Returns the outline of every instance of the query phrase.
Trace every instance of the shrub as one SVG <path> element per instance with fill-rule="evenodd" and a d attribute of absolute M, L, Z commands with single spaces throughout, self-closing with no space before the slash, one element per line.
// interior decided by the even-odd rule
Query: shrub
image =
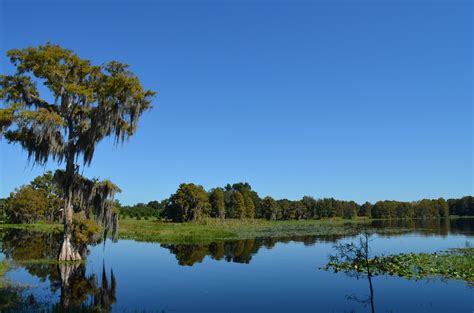
<path fill-rule="evenodd" d="M 44 192 L 35 189 L 31 186 L 27 185 L 21 187 L 11 194 L 8 200 L 7 211 L 7 219 L 13 223 L 34 223 L 43 217 L 48 208 L 48 203 L 46 194 Z"/>

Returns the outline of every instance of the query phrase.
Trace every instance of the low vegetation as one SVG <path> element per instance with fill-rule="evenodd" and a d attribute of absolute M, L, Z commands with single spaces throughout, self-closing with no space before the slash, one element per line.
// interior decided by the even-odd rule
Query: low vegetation
<path fill-rule="evenodd" d="M 203 219 L 197 222 L 181 223 L 176 223 L 164 222 L 157 220 L 139 220 L 128 218 L 120 220 L 120 231 L 118 237 L 121 239 L 130 239 L 141 241 L 168 243 L 207 243 L 232 239 L 245 239 L 267 237 L 284 237 L 314 235 L 315 236 L 336 236 L 357 234 L 362 226 L 365 227 L 368 220 L 363 218 L 359 218 L 348 221 L 340 218 L 336 218 L 320 220 L 297 221 L 293 220 L 287 221 L 271 221 L 252 219 L 226 219 L 226 220 L 210 218 Z M 391 229 L 384 231 L 399 232 L 400 230 Z"/>
<path fill-rule="evenodd" d="M 261 198 L 248 183 L 239 183 L 218 188 L 207 191 L 201 186 L 193 184 L 181 184 L 177 192 L 161 202 L 155 201 L 128 206 L 121 206 L 119 202 L 109 199 L 103 203 L 108 208 L 105 216 L 101 210 L 95 211 L 91 203 L 103 202 L 95 197 L 87 197 L 88 201 L 78 199 L 74 204 L 74 213 L 70 227 L 71 241 L 78 251 L 85 251 L 84 247 L 97 241 L 100 234 L 106 233 L 107 228 L 116 229 L 118 216 L 120 216 L 120 231 L 117 238 L 167 243 L 205 243 L 233 239 L 248 239 L 257 237 L 328 236 L 351 235 L 357 233 L 357 226 L 376 218 L 391 220 L 421 218 L 428 220 L 447 217 L 450 209 L 462 215 L 474 215 L 474 198 L 425 200 L 416 202 L 380 201 L 373 204 L 367 203 L 360 205 L 352 201 L 343 201 L 330 198 L 316 199 L 306 196 L 299 200 L 293 201 L 285 199 L 276 200 L 270 197 Z M 12 228 L 61 233 L 64 227 L 60 224 L 63 202 L 61 189 L 54 184 L 55 176 L 62 171 L 57 171 L 56 175 L 49 171 L 34 179 L 31 183 L 16 190 L 7 199 L 0 200 L 0 215 L 4 224 L 0 224 L 0 228 Z M 103 183 L 94 180 L 90 186 L 100 191 Z M 87 204 L 84 211 L 80 203 Z M 392 228 L 384 231 L 396 231 Z"/>
<path fill-rule="evenodd" d="M 380 275 L 384 274 L 393 275 L 410 279 L 419 279 L 439 277 L 446 279 L 464 280 L 470 284 L 474 284 L 474 247 L 453 249 L 446 251 L 431 253 L 405 253 L 372 258 L 368 259 L 371 275 Z M 351 262 L 329 262 L 325 269 L 331 269 L 337 272 L 341 271 L 346 272 L 349 270 L 361 272 L 365 271 L 366 265 L 364 259 L 358 259 Z"/>

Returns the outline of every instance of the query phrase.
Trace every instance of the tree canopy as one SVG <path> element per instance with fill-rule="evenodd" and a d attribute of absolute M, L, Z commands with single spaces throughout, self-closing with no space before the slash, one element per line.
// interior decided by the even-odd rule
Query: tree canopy
<path fill-rule="evenodd" d="M 143 88 L 138 78 L 128 69 L 128 65 L 114 61 L 101 65 L 93 65 L 91 61 L 81 58 L 73 51 L 49 43 L 35 47 L 11 50 L 6 53 L 17 72 L 10 75 L 0 75 L 0 99 L 5 107 L 0 109 L 0 136 L 5 138 L 10 143 L 20 144 L 34 164 L 43 165 L 51 159 L 59 164 L 66 163 L 64 171 L 56 174 L 55 179 L 63 189 L 64 205 L 63 221 L 64 225 L 64 234 L 63 245 L 59 256 L 59 260 L 76 260 L 81 258 L 71 241 L 74 201 L 82 205 L 88 219 L 92 208 L 95 218 L 103 225 L 106 233 L 113 221 L 112 206 L 108 204 L 116 191 L 116 187 L 108 182 L 90 182 L 79 175 L 80 163 L 90 166 L 97 144 L 107 136 L 113 137 L 116 143 L 125 141 L 136 132 L 140 115 L 151 107 L 151 102 L 155 92 Z M 40 95 L 39 83 L 45 87 Z"/>
<path fill-rule="evenodd" d="M 49 43 L 44 45 L 22 49 L 14 49 L 6 52 L 11 62 L 16 68 L 16 74 L 0 76 L 0 99 L 5 103 L 5 108 L 0 109 L 0 130 L 8 142 L 19 143 L 28 153 L 29 158 L 39 164 L 45 164 L 51 157 L 59 163 L 71 157 L 75 160 L 82 155 L 84 164 L 90 164 L 98 142 L 111 134 L 118 141 L 122 141 L 135 133 L 140 115 L 151 107 L 151 99 L 155 93 L 142 87 L 138 78 L 128 70 L 128 65 L 113 61 L 100 66 L 94 65 L 88 60 L 81 59 L 70 50 Z M 42 83 L 50 93 L 41 97 L 36 83 Z M 46 101 L 50 98 L 54 101 Z"/>

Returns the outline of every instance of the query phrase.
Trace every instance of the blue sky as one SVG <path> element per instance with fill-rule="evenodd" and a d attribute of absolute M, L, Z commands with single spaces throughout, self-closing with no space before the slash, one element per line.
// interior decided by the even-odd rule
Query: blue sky
<path fill-rule="evenodd" d="M 7 49 L 38 45 L 49 41 L 74 50 L 81 56 L 99 64 L 113 59 L 128 63 L 146 87 L 158 91 L 153 110 L 144 115 L 137 134 L 127 144 L 114 146 L 109 139 L 100 143 L 91 166 L 83 174 L 113 180 L 124 190 L 118 197 L 125 204 L 166 198 L 183 182 L 195 182 L 208 188 L 240 181 L 247 181 L 262 195 L 293 199 L 307 195 L 355 200 L 359 202 L 386 199 L 413 200 L 426 197 L 459 197 L 473 193 L 473 80 L 472 73 L 473 9 L 471 1 L 190 1 L 41 1 L 1 0 L 0 73 L 11 73 L 13 69 L 4 55 Z M 0 143 L 0 198 L 55 165 L 50 163 L 45 168 L 32 166 L 19 146 L 8 145 L 3 139 Z"/>

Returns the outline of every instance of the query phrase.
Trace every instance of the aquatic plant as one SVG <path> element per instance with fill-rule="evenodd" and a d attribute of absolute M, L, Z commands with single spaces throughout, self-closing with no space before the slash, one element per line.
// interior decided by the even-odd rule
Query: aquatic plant
<path fill-rule="evenodd" d="M 462 280 L 472 284 L 474 283 L 474 248 L 467 247 L 432 253 L 404 253 L 370 258 L 368 262 L 371 271 L 373 275 L 392 275 L 412 279 L 438 278 L 447 279 Z M 358 272 L 363 272 L 364 264 L 358 260 L 350 262 L 338 262 L 332 259 L 325 267 L 326 270 L 332 270 L 336 272 L 352 270 Z"/>

